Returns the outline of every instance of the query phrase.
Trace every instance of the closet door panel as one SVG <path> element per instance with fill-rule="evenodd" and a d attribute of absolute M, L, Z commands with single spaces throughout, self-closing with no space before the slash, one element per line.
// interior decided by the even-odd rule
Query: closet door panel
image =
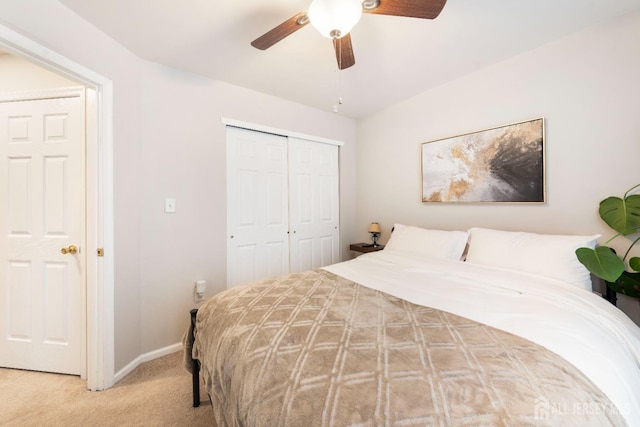
<path fill-rule="evenodd" d="M 339 261 L 339 194 L 338 146 L 289 137 L 289 177 L 290 216 L 291 272 L 325 266 Z"/>
<path fill-rule="evenodd" d="M 227 233 L 227 288 L 250 281 L 289 273 L 288 210 L 288 191 L 287 138 L 280 136 L 236 128 L 227 127 Z"/>
<path fill-rule="evenodd" d="M 336 245 L 340 246 L 337 241 L 337 237 L 333 235 L 323 236 L 319 237 L 320 248 L 319 253 L 321 266 L 329 265 L 339 261 L 336 257 Z"/>
<path fill-rule="evenodd" d="M 308 270 L 314 268 L 313 256 L 314 254 L 314 243 L 312 238 L 307 238 L 299 239 L 294 236 L 291 237 L 292 245 L 290 251 L 291 264 L 290 268 L 292 272 L 296 272 Z"/>
<path fill-rule="evenodd" d="M 248 245 L 239 245 L 234 248 L 235 249 L 233 259 L 233 268 L 236 272 L 235 276 L 235 280 L 238 284 L 250 281 L 254 279 L 258 273 L 258 267 L 257 260 L 258 256 L 256 253 L 259 245 L 246 244 Z"/>

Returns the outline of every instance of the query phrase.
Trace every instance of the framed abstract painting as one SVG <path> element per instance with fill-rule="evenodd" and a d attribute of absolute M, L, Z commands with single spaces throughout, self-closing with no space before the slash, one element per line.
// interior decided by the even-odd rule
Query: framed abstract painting
<path fill-rule="evenodd" d="M 453 203 L 460 202 L 476 203 L 481 202 L 518 202 L 541 203 L 546 202 L 544 118 L 530 120 L 424 143 L 421 148 L 422 188 L 422 202 L 428 203 L 435 202 Z"/>

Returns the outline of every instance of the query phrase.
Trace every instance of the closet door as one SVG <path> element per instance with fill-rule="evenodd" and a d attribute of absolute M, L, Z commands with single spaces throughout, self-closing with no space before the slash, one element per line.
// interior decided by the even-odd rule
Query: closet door
<path fill-rule="evenodd" d="M 339 180 L 338 146 L 291 137 L 289 138 L 289 189 L 290 271 L 295 272 L 316 268 L 339 262 Z"/>
<path fill-rule="evenodd" d="M 227 288 L 250 281 L 289 273 L 287 153 L 287 138 L 280 136 L 231 127 L 227 127 L 227 254 Z"/>

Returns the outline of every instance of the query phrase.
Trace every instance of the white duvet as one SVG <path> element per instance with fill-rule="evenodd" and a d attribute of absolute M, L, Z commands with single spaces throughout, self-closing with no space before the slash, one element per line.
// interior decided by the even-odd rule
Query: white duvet
<path fill-rule="evenodd" d="M 518 335 L 537 343 L 562 356 L 583 372 L 607 395 L 617 408 L 601 408 L 590 406 L 588 402 L 575 402 L 574 408 L 554 408 L 551 401 L 549 410 L 579 411 L 602 410 L 618 410 L 625 418 L 630 426 L 640 426 L 640 328 L 623 313 L 600 296 L 566 283 L 530 274 L 445 259 L 417 257 L 410 254 L 386 250 L 367 254 L 352 260 L 324 267 L 328 271 L 363 285 L 418 304 L 444 310 Z"/>

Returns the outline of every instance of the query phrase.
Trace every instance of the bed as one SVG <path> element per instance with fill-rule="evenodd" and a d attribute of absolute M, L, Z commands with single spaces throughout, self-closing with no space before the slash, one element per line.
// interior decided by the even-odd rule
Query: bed
<path fill-rule="evenodd" d="M 185 338 L 185 357 L 193 366 L 195 387 L 199 371 L 210 398 L 217 426 L 264 426 L 519 425 L 634 426 L 640 423 L 640 330 L 628 317 L 603 298 L 592 292 L 589 274 L 575 259 L 575 248 L 595 245 L 598 236 L 557 236 L 473 228 L 467 231 L 428 230 L 398 224 L 385 249 L 323 268 L 264 280 L 222 291 L 193 312 L 194 321 Z"/>

